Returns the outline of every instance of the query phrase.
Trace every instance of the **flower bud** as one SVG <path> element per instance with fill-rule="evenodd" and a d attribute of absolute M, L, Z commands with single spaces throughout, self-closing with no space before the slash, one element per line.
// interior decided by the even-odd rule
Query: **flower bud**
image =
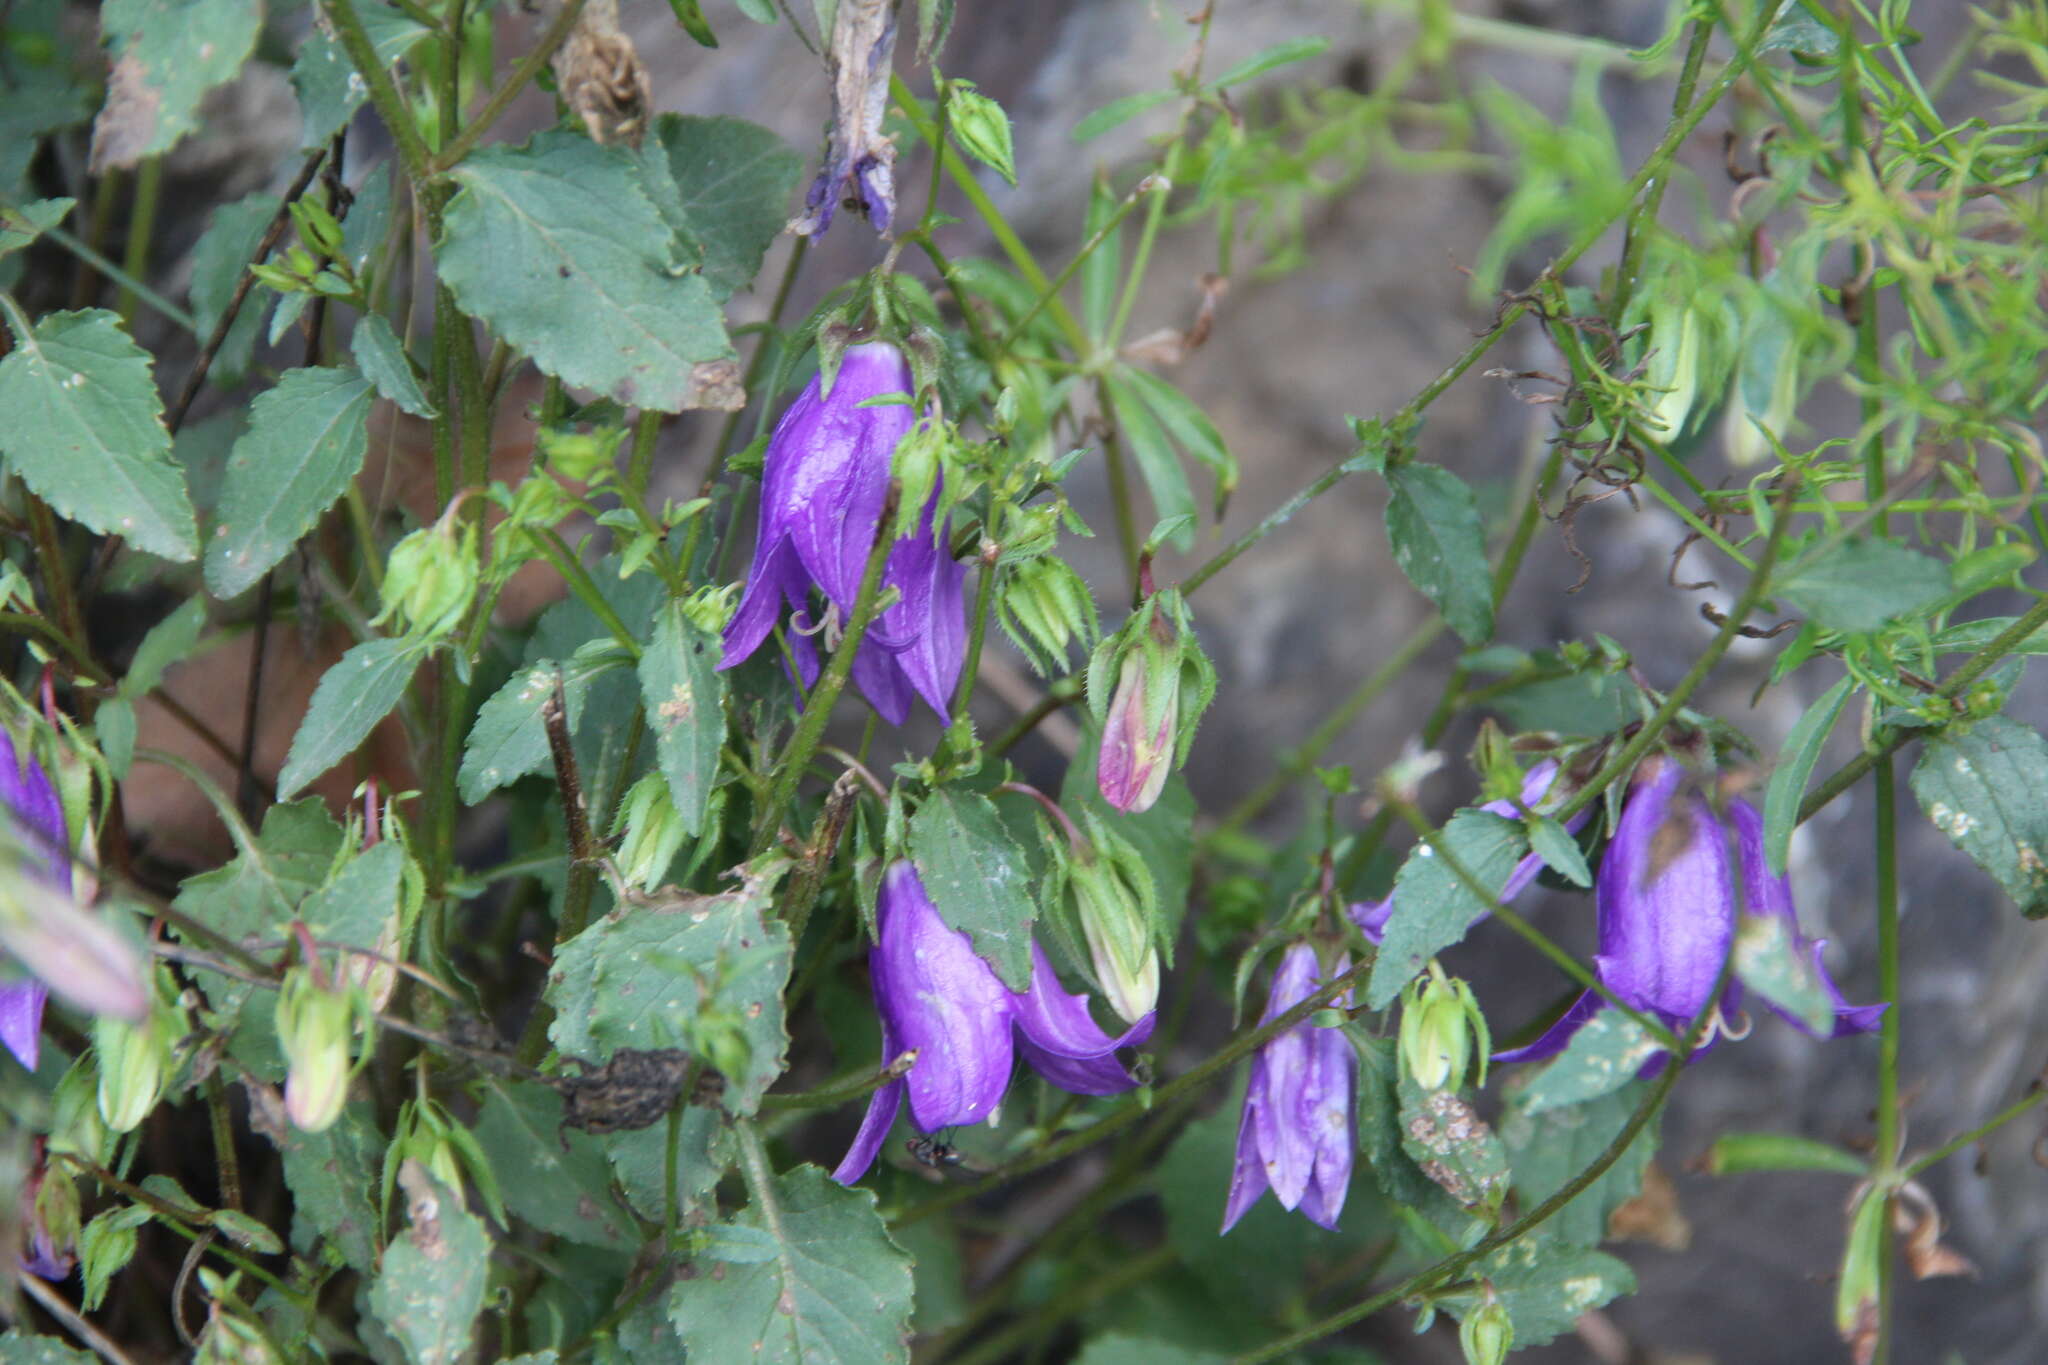
<path fill-rule="evenodd" d="M 626 434 L 622 427 L 602 427 L 587 433 L 558 429 L 543 430 L 539 434 L 539 443 L 548 467 L 574 483 L 588 483 L 599 474 L 614 467 L 617 452 Z"/>
<path fill-rule="evenodd" d="M 383 607 L 375 623 L 395 618 L 410 634 L 434 638 L 454 628 L 475 594 L 479 575 L 474 525 L 463 526 L 459 533 L 446 515 L 433 526 L 420 528 L 402 538 L 391 549 L 381 590 Z"/>
<path fill-rule="evenodd" d="M 47 1278 L 60 1278 L 69 1273 L 81 1230 L 81 1199 L 71 1178 L 61 1170 L 45 1164 L 23 1187 L 29 1249 L 28 1267 Z"/>
<path fill-rule="evenodd" d="M 1698 309 L 1686 300 L 1663 299 L 1651 310 L 1653 347 L 1647 359 L 1647 383 L 1657 394 L 1650 409 L 1653 424 L 1661 429 L 1662 439 L 1668 443 L 1678 439 L 1697 400 L 1701 386 L 1702 332 Z"/>
<path fill-rule="evenodd" d="M 110 1154 L 110 1134 L 98 1108 L 98 1076 L 92 1052 L 88 1050 L 72 1063 L 60 1080 L 51 1100 L 51 1122 L 46 1144 L 48 1152 L 73 1154 L 102 1165 Z"/>
<path fill-rule="evenodd" d="M 1475 1034 L 1480 1068 L 1478 1082 L 1483 1085 L 1490 1040 L 1485 1020 L 1466 982 L 1448 978 L 1439 964 L 1432 960 L 1427 975 L 1416 980 L 1405 990 L 1398 1045 L 1403 1066 L 1418 1087 L 1426 1091 L 1462 1088 L 1474 1053 Z"/>
<path fill-rule="evenodd" d="M 1513 1323 L 1505 1307 L 1492 1297 L 1489 1289 L 1487 1301 L 1465 1317 L 1460 1327 L 1459 1339 L 1467 1365 L 1503 1365 L 1513 1344 Z"/>
<path fill-rule="evenodd" d="M 683 600 L 680 609 L 685 619 L 692 625 L 708 634 L 721 634 L 732 617 L 737 583 L 722 586 L 702 588 Z"/>
<path fill-rule="evenodd" d="M 1171 768 L 1175 703 L 1177 699 L 1178 669 L 1160 674 L 1158 686 L 1148 688 L 1146 661 L 1138 652 L 1125 655 L 1102 734 L 1097 776 L 1102 797 L 1114 808 L 1127 813 L 1146 811 L 1157 801 Z"/>
<path fill-rule="evenodd" d="M 1157 800 L 1173 765 L 1185 758 L 1196 723 L 1214 694 L 1215 673 L 1193 638 L 1185 604 L 1176 590 L 1155 591 L 1112 638 L 1103 642 L 1092 655 L 1087 682 L 1090 702 L 1102 724 L 1097 776 L 1101 797 L 1116 810 L 1130 814 L 1148 810 Z M 1117 668 L 1114 693 L 1104 699 L 1111 664 Z"/>
<path fill-rule="evenodd" d="M 1011 124 L 1006 113 L 996 101 L 979 93 L 970 81 L 954 80 L 946 83 L 946 107 L 950 129 L 954 137 L 969 154 L 998 172 L 1012 185 L 1016 184 Z"/>
<path fill-rule="evenodd" d="M 655 771 L 642 776 L 627 793 L 612 833 L 625 835 L 618 851 L 617 866 L 626 883 L 650 891 L 668 880 L 668 872 L 687 835 L 680 813 L 676 810 L 665 775 Z"/>
<path fill-rule="evenodd" d="M 1160 960 L 1153 942 L 1151 883 L 1141 861 L 1137 863 L 1135 879 L 1127 859 L 1099 854 L 1075 857 L 1067 869 L 1067 884 L 1097 980 L 1113 1008 L 1128 1022 L 1135 1022 L 1154 1010 L 1159 988 Z M 1105 842 L 1097 847 L 1101 851 L 1112 837 L 1097 825 L 1093 832 Z"/>
<path fill-rule="evenodd" d="M 274 1016 L 279 1043 L 288 1064 L 284 1103 L 288 1117 L 299 1130 L 315 1134 L 334 1124 L 342 1111 L 352 1066 L 351 1055 L 356 1007 L 347 988 L 330 988 L 319 982 L 309 968 L 297 967 L 288 972 L 278 995 Z"/>
<path fill-rule="evenodd" d="M 1046 673 L 1064 667 L 1070 645 L 1078 638 L 1084 647 L 1091 646 L 1100 630 L 1095 608 L 1084 581 L 1061 559 L 1049 556 L 1024 560 L 1015 566 L 1004 591 L 1000 621 L 1006 632 L 1039 672 Z"/>
<path fill-rule="evenodd" d="M 107 1127 L 116 1133 L 127 1133 L 139 1125 L 162 1097 L 172 1059 L 172 1048 L 185 1027 L 182 1010 L 175 1002 L 164 999 L 165 978 L 158 977 L 155 1002 L 142 1022 L 136 1025 L 106 1014 L 94 1019 L 94 1044 L 98 1065 L 98 1110 Z"/>

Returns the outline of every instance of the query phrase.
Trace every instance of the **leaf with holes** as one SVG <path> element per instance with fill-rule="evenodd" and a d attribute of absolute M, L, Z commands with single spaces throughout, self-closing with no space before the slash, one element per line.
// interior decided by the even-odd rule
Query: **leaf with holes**
<path fill-rule="evenodd" d="M 124 537 L 138 548 L 174 561 L 191 561 L 199 552 L 196 522 L 180 469 L 173 460 L 148 355 L 128 337 L 115 313 L 98 309 L 48 314 L 31 327 L 9 300 L 5 308 L 16 346 L 0 363 L 0 444 L 7 466 L 59 514 L 101 533 Z"/>

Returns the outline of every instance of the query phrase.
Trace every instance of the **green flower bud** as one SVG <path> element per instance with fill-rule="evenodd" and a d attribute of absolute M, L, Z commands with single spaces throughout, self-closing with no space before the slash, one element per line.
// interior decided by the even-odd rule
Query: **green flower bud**
<path fill-rule="evenodd" d="M 946 108 L 951 131 L 962 148 L 1000 174 L 1012 185 L 1016 185 L 1012 131 L 1008 116 L 997 102 L 979 93 L 970 81 L 955 80 L 947 82 Z"/>
<path fill-rule="evenodd" d="M 94 1020 L 94 1045 L 98 1066 L 97 1101 L 101 1118 L 114 1133 L 126 1133 L 137 1127 L 161 1099 L 172 1059 L 172 1048 L 185 1026 L 181 1007 L 164 998 L 164 978 L 157 976 L 152 1009 L 142 1023 L 134 1024 L 106 1014 Z"/>
<path fill-rule="evenodd" d="M 1513 1323 L 1505 1307 L 1493 1298 L 1489 1289 L 1487 1301 L 1465 1317 L 1460 1327 L 1459 1339 L 1467 1365 L 1503 1365 L 1513 1344 Z"/>
<path fill-rule="evenodd" d="M 1426 1091 L 1455 1090 L 1463 1087 L 1477 1043 L 1478 1083 L 1483 1084 L 1490 1039 L 1485 1020 L 1467 983 L 1447 977 L 1439 964 L 1432 960 L 1427 974 L 1411 983 L 1404 992 L 1399 1047 L 1402 1064 L 1417 1086 Z"/>
<path fill-rule="evenodd" d="M 673 801 L 667 780 L 659 771 L 646 773 L 627 793 L 612 834 L 624 836 L 618 850 L 617 866 L 626 883 L 650 891 L 666 882 L 669 870 L 686 837 L 686 829 Z"/>
<path fill-rule="evenodd" d="M 1042 675 L 1064 667 L 1071 644 L 1078 639 L 1085 648 L 1092 645 L 1100 630 L 1094 604 L 1084 581 L 1063 560 L 1049 556 L 1024 560 L 1013 567 L 1004 589 L 999 620 L 1007 634 Z"/>
<path fill-rule="evenodd" d="M 48 1254 L 68 1258 L 78 1242 L 82 1226 L 81 1199 L 70 1176 L 57 1165 L 45 1165 L 38 1176 L 34 1177 L 35 1191 L 31 1210 L 33 1241 Z"/>
<path fill-rule="evenodd" d="M 395 618 L 411 634 L 432 638 L 453 630 L 474 597 L 479 577 L 475 526 L 466 524 L 458 533 L 448 515 L 431 527 L 421 527 L 403 538 L 391 549 L 382 586 L 383 609 L 373 624 Z"/>
<path fill-rule="evenodd" d="M 626 434 L 622 427 L 601 427 L 588 433 L 559 429 L 543 430 L 539 435 L 539 444 L 548 466 L 564 478 L 576 483 L 589 483 L 601 473 L 614 468 L 617 452 Z"/>
<path fill-rule="evenodd" d="M 100 1113 L 98 1102 L 98 1074 L 92 1051 L 88 1050 L 76 1059 L 59 1082 L 51 1101 L 51 1126 L 47 1141 L 47 1151 L 54 1153 L 70 1153 L 102 1165 L 110 1154 L 111 1135 Z"/>
<path fill-rule="evenodd" d="M 285 1101 L 287 1116 L 299 1130 L 311 1133 L 323 1131 L 337 1120 L 344 1106 L 350 1073 L 356 1009 L 350 989 L 324 986 L 306 966 L 289 970 L 278 995 L 274 1017 L 279 1043 L 287 1062 Z"/>
<path fill-rule="evenodd" d="M 724 586 L 701 588 L 682 601 L 681 609 L 684 618 L 699 630 L 709 635 L 720 635 L 732 617 L 735 596 L 742 585 L 736 582 Z"/>
<path fill-rule="evenodd" d="M 1135 1022 L 1156 1008 L 1161 965 L 1153 940 L 1149 874 L 1142 889 L 1134 884 L 1119 860 L 1100 856 L 1075 859 L 1067 871 L 1067 884 L 1097 980 L 1110 1004 L 1126 1021 Z"/>

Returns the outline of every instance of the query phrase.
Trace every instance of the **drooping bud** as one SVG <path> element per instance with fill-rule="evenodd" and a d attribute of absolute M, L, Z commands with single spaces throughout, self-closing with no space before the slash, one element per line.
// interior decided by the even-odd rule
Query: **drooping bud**
<path fill-rule="evenodd" d="M 1186 758 L 1197 722 L 1214 694 L 1216 674 L 1194 638 L 1186 604 L 1176 589 L 1153 592 L 1120 630 L 1093 652 L 1087 681 L 1090 704 L 1102 726 L 1097 773 L 1102 798 L 1116 810 L 1132 814 L 1149 809 L 1159 797 L 1171 768 Z M 1108 687 L 1112 666 L 1117 674 L 1113 694 Z"/>
<path fill-rule="evenodd" d="M 1513 1344 L 1513 1325 L 1507 1309 L 1496 1299 L 1489 1287 L 1486 1302 L 1465 1317 L 1460 1326 L 1459 1340 L 1467 1365 L 1503 1365 Z"/>
<path fill-rule="evenodd" d="M 1480 1065 L 1475 1083 L 1483 1085 L 1491 1040 L 1485 1019 L 1466 981 L 1448 977 L 1433 959 L 1426 975 L 1415 980 L 1404 992 L 1398 1044 L 1403 1066 L 1419 1088 L 1428 1091 L 1463 1088 L 1475 1049 Z"/>
<path fill-rule="evenodd" d="M 1016 185 L 1012 129 L 1006 113 L 996 101 L 980 93 L 971 81 L 953 80 L 946 83 L 946 103 L 949 126 L 955 138 L 968 153 L 998 172 L 1012 185 Z"/>
<path fill-rule="evenodd" d="M 161 1099 L 171 1065 L 173 1048 L 184 1029 L 183 1010 L 168 993 L 168 979 L 158 976 L 153 1005 L 144 1021 L 136 1025 L 106 1014 L 94 1020 L 94 1047 L 98 1064 L 98 1110 L 107 1127 L 116 1133 L 126 1133 L 137 1127 Z"/>
<path fill-rule="evenodd" d="M 277 998 L 274 1017 L 279 1043 L 287 1062 L 285 1105 L 288 1117 L 299 1130 L 312 1133 L 323 1131 L 337 1120 L 343 1108 L 352 1067 L 351 1056 L 356 1009 L 350 989 L 332 987 L 317 979 L 311 969 L 300 965 L 288 971 Z"/>
<path fill-rule="evenodd" d="M 435 524 L 415 530 L 396 542 L 389 555 L 381 591 L 383 609 L 372 624 L 394 619 L 409 635 L 435 639 L 453 629 L 474 597 L 479 577 L 476 531 L 472 523 L 456 529 L 453 506 Z"/>
<path fill-rule="evenodd" d="M 50 1130 L 46 1141 L 49 1152 L 74 1154 L 94 1163 L 103 1163 L 110 1154 L 110 1134 L 98 1108 L 98 1075 L 93 1053 L 89 1050 L 80 1055 L 65 1072 L 52 1097 Z"/>
<path fill-rule="evenodd" d="M 642 776 L 627 793 L 612 834 L 623 834 L 616 861 L 621 875 L 628 884 L 650 891 L 668 881 L 668 872 L 687 835 L 682 818 L 675 806 L 666 777 L 657 770 Z"/>
<path fill-rule="evenodd" d="M 28 1268 L 49 1279 L 63 1278 L 71 1270 L 81 1229 L 81 1200 L 73 1181 L 63 1170 L 44 1164 L 26 1183 L 22 1191 L 29 1246 Z"/>
<path fill-rule="evenodd" d="M 1067 890 L 1089 952 L 1095 975 L 1108 1001 L 1126 1021 L 1135 1023 L 1155 1009 L 1160 981 L 1160 961 L 1155 932 L 1157 902 L 1150 873 L 1138 852 L 1092 817 L 1087 822 L 1092 847 L 1077 846 L 1070 855 L 1062 854 Z"/>

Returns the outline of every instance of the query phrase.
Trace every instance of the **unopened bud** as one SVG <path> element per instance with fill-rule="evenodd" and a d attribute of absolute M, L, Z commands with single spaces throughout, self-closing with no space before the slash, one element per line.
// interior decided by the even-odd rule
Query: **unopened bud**
<path fill-rule="evenodd" d="M 539 440 L 543 455 L 549 467 L 571 482 L 587 483 L 601 473 L 614 467 L 617 453 L 626 433 L 620 427 L 603 427 L 586 434 L 569 430 L 545 430 L 540 433 Z"/>
<path fill-rule="evenodd" d="M 1459 1339 L 1467 1365 L 1503 1365 L 1513 1344 L 1513 1323 L 1506 1308 L 1492 1297 L 1489 1289 L 1488 1300 L 1464 1319 L 1460 1327 Z"/>
<path fill-rule="evenodd" d="M 285 1109 L 293 1125 L 309 1134 L 323 1131 L 337 1120 L 343 1108 L 352 1065 L 351 1056 L 356 1008 L 348 989 L 323 986 L 307 967 L 297 967 L 288 972 L 277 998 L 274 1018 L 280 1047 L 287 1061 Z"/>
<path fill-rule="evenodd" d="M 1652 310 L 1654 348 L 1647 360 L 1647 383 L 1658 392 L 1651 407 L 1652 422 L 1661 428 L 1666 443 L 1678 438 L 1695 405 L 1700 389 L 1702 331 L 1698 308 L 1689 301 L 1674 300 L 1661 303 Z"/>
<path fill-rule="evenodd" d="M 1427 975 L 1410 984 L 1404 993 L 1399 1046 L 1403 1067 L 1419 1088 L 1428 1091 L 1462 1088 L 1471 1064 L 1476 1038 L 1479 1063 L 1479 1083 L 1483 1084 L 1490 1041 L 1484 1018 L 1466 982 L 1447 977 L 1438 963 L 1432 961 Z"/>
<path fill-rule="evenodd" d="M 81 1231 L 81 1200 L 73 1181 L 64 1171 L 46 1164 L 32 1180 L 33 1194 L 27 1209 L 29 1225 L 28 1231 L 32 1257 L 44 1273 L 57 1277 L 68 1272 Z"/>
<path fill-rule="evenodd" d="M 136 1025 L 105 1014 L 94 1020 L 94 1046 L 98 1065 L 97 1108 L 107 1127 L 116 1133 L 126 1133 L 137 1127 L 161 1099 L 171 1059 L 171 1050 L 184 1025 L 182 1011 L 175 1003 L 165 1001 L 160 995 L 144 1021 Z"/>
<path fill-rule="evenodd" d="M 681 816 L 675 807 L 666 777 L 657 770 L 645 775 L 626 793 L 613 834 L 623 833 L 616 862 L 623 880 L 646 891 L 666 883 L 670 868 L 687 834 Z"/>
<path fill-rule="evenodd" d="M 376 623 L 395 618 L 410 633 L 430 639 L 453 629 L 474 596 L 479 576 L 474 525 L 466 525 L 458 532 L 447 516 L 433 526 L 423 527 L 402 538 L 390 551 L 381 591 L 383 606 Z"/>
<path fill-rule="evenodd" d="M 1085 648 L 1092 644 L 1099 630 L 1095 609 L 1084 581 L 1063 560 L 1048 555 L 1017 563 L 1004 591 L 1002 622 L 1006 630 L 1041 673 L 1063 668 L 1071 644 L 1078 638 Z"/>
<path fill-rule="evenodd" d="M 1127 1021 L 1134 1023 L 1155 1009 L 1159 989 L 1160 961 L 1153 941 L 1150 881 L 1140 861 L 1135 881 L 1127 859 L 1111 855 L 1109 841 L 1115 838 L 1096 825 L 1092 828 L 1099 841 L 1095 856 L 1074 858 L 1067 871 L 1067 883 L 1098 982 L 1111 1005 Z"/>
<path fill-rule="evenodd" d="M 1158 800 L 1171 769 L 1178 669 L 1158 672 L 1158 686 L 1149 686 L 1146 659 L 1135 650 L 1125 655 L 1103 729 L 1098 764 L 1098 781 L 1102 796 L 1113 808 L 1127 813 L 1146 811 Z"/>
<path fill-rule="evenodd" d="M 1185 757 L 1196 723 L 1214 695 L 1215 673 L 1194 637 L 1187 608 L 1177 589 L 1154 591 L 1111 639 L 1103 641 L 1091 658 L 1087 681 L 1089 703 L 1102 724 L 1097 777 L 1101 797 L 1116 810 L 1131 813 L 1146 811 L 1158 800 L 1171 768 Z M 1112 667 L 1117 679 L 1106 698 Z M 1149 584 L 1149 569 L 1141 569 L 1141 577 Z"/>
<path fill-rule="evenodd" d="M 682 601 L 680 609 L 685 619 L 699 630 L 710 635 L 717 635 L 723 632 L 733 613 L 736 593 L 740 585 L 734 583 L 718 587 L 707 587 L 698 590 Z"/>
<path fill-rule="evenodd" d="M 955 80 L 947 83 L 947 114 L 952 133 L 961 146 L 977 159 L 998 172 L 1012 185 L 1016 185 L 1012 131 L 1009 119 L 999 104 L 977 91 L 971 82 Z"/>

